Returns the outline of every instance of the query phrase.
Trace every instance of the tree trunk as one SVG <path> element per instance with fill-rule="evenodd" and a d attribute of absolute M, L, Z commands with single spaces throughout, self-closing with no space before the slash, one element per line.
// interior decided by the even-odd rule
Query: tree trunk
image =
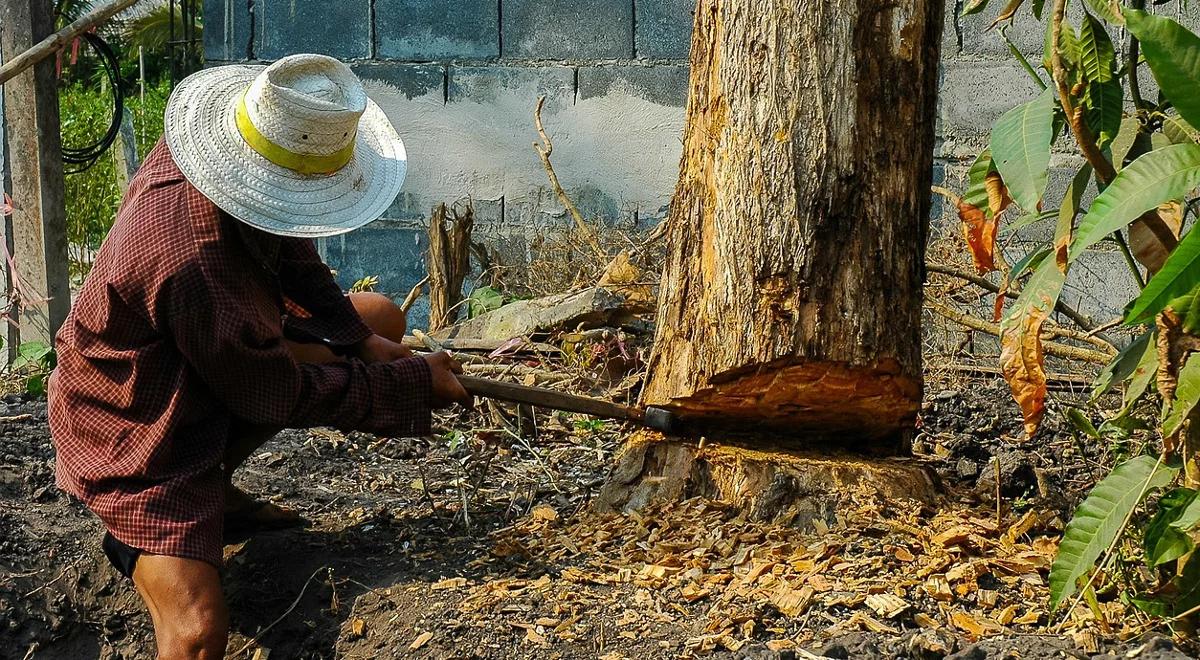
<path fill-rule="evenodd" d="M 470 242 L 473 225 L 473 207 L 469 203 L 461 213 L 457 206 L 448 209 L 444 202 L 433 209 L 428 230 L 429 246 L 426 255 L 430 306 L 428 328 L 431 332 L 453 325 L 459 316 L 459 306 L 463 299 L 462 292 L 463 283 L 469 269 Z M 447 220 L 451 224 L 447 230 Z"/>
<path fill-rule="evenodd" d="M 823 438 L 847 442 L 893 440 L 912 430 L 921 397 L 920 323 L 924 253 L 930 197 L 938 57 L 943 4 L 929 0 L 835 0 L 803 3 L 766 0 L 699 0 L 692 46 L 690 90 L 680 176 L 669 216 L 668 260 L 663 275 L 655 347 L 642 402 L 674 409 L 680 417 L 728 427 L 779 430 L 806 445 Z"/>

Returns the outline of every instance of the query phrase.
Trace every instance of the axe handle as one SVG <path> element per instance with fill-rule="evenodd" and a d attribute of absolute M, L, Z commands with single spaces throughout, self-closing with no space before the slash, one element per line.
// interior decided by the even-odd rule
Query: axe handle
<path fill-rule="evenodd" d="M 569 394 L 545 388 L 528 386 L 464 375 L 458 375 L 458 380 L 471 395 L 565 411 L 580 413 L 599 417 L 639 421 L 643 419 L 642 410 L 598 399 Z"/>

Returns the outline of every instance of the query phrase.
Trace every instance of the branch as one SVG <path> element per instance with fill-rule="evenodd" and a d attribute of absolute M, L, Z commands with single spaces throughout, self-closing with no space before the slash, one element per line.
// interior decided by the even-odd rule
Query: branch
<path fill-rule="evenodd" d="M 973 330 L 984 332 L 999 337 L 1001 332 L 998 324 L 992 323 L 953 309 L 935 301 L 925 300 L 925 306 L 931 310 L 948 319 Z M 1045 354 L 1058 357 L 1105 365 L 1111 362 L 1112 356 L 1103 352 L 1052 342 L 1043 342 L 1043 350 Z"/>
<path fill-rule="evenodd" d="M 0 85 L 70 44 L 75 38 L 109 19 L 116 14 L 136 4 L 139 0 L 116 0 L 105 5 L 94 9 L 61 30 L 51 35 L 14 57 L 0 68 Z"/>
<path fill-rule="evenodd" d="M 999 291 L 999 287 L 986 279 L 954 268 L 950 266 L 926 261 L 925 265 L 928 271 L 939 273 L 968 281 L 996 295 Z M 1066 303 L 1060 300 L 1055 304 L 1055 311 L 1064 315 L 1085 331 L 1092 331 L 1095 327 L 1095 323 Z M 1014 291 L 1011 286 L 1005 293 L 1006 298 L 1015 299 L 1019 297 L 1018 291 Z"/>
<path fill-rule="evenodd" d="M 1130 30 L 1127 52 L 1127 66 L 1132 103 L 1137 111 L 1145 111 L 1148 106 L 1141 93 L 1138 75 L 1138 64 L 1140 57 L 1140 43 Z M 1144 9 L 1145 0 L 1130 0 L 1130 8 L 1138 10 Z"/>
<path fill-rule="evenodd" d="M 1085 121 L 1082 107 L 1076 107 L 1072 96 L 1067 74 L 1060 47 L 1061 32 L 1066 10 L 1067 0 L 1054 0 L 1052 20 L 1051 50 L 1052 72 L 1060 102 L 1077 143 L 1086 159 L 1093 167 L 1097 177 L 1106 186 L 1117 175 L 1112 164 L 1103 154 Z"/>
<path fill-rule="evenodd" d="M 539 156 L 554 191 L 559 200 L 570 214 L 577 228 L 584 236 L 597 255 L 603 258 L 606 254 L 601 247 L 595 233 L 586 223 L 581 214 L 570 199 L 561 185 L 551 164 L 550 157 L 553 151 L 553 144 L 545 131 L 541 117 L 541 111 L 546 97 L 542 96 L 538 98 L 535 110 L 535 125 L 542 143 L 534 142 L 533 145 Z"/>

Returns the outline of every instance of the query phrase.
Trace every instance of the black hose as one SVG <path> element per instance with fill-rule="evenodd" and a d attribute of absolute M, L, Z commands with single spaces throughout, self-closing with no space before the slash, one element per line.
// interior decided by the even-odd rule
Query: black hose
<path fill-rule="evenodd" d="M 114 144 L 122 123 L 124 110 L 124 94 L 121 83 L 119 61 L 114 51 L 103 38 L 94 33 L 89 32 L 81 35 L 99 56 L 108 79 L 113 101 L 112 119 L 107 131 L 101 139 L 92 144 L 82 147 L 70 147 L 63 145 L 62 150 L 64 163 L 79 166 L 66 171 L 67 175 L 82 172 L 89 168 Z"/>

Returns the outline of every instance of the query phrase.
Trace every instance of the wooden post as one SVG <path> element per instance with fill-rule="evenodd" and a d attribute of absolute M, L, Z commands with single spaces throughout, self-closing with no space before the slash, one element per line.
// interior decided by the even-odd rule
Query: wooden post
<path fill-rule="evenodd" d="M 135 132 L 131 113 L 126 109 L 123 113 L 121 126 L 116 139 L 111 149 L 119 188 L 123 197 L 130 182 L 140 165 L 136 142 Z"/>
<path fill-rule="evenodd" d="M 19 315 L 21 341 L 50 341 L 69 311 L 70 303 L 63 164 L 62 160 L 59 111 L 54 59 L 47 58 L 8 81 L 4 87 L 10 165 L 13 190 L 12 241 L 18 287 L 25 299 Z M 53 32 L 52 3 L 42 0 L 5 0 L 0 23 L 0 45 L 6 62 L 12 63 L 16 57 Z"/>

